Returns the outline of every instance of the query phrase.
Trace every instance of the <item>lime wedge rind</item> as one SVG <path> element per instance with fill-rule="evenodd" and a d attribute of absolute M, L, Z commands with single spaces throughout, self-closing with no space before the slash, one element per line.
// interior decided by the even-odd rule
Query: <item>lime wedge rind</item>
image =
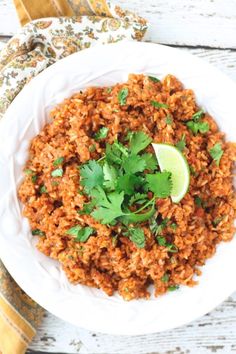
<path fill-rule="evenodd" d="M 184 155 L 174 146 L 169 144 L 161 143 L 153 143 L 152 145 L 154 149 L 161 171 L 167 170 L 172 173 L 172 178 L 173 186 L 171 196 L 172 202 L 176 203 L 180 202 L 183 197 L 185 196 L 188 191 L 190 182 L 190 172 L 188 164 L 186 159 Z"/>

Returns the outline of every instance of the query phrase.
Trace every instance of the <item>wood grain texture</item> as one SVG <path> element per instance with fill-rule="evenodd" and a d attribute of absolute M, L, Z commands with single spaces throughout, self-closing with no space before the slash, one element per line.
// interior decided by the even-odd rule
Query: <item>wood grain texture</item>
<path fill-rule="evenodd" d="M 232 48 L 236 49 L 236 1 L 234 0 L 145 0 L 111 0 L 116 4 L 140 14 L 148 20 L 150 24 L 150 28 L 148 34 L 147 39 L 151 41 L 166 44 L 196 46 L 203 46 L 219 48 Z M 0 0 L 0 35 L 12 35 L 19 27 L 12 0 Z"/>
<path fill-rule="evenodd" d="M 210 354 L 214 353 L 221 354 L 227 354 L 236 352 L 236 293 L 209 314 L 190 324 L 173 330 L 161 333 L 141 336 L 114 336 L 90 332 L 71 325 L 47 313 L 35 339 L 30 346 L 31 350 L 49 351 L 53 353 L 59 352 L 68 353 L 77 353 L 84 354 L 88 353 L 99 354 L 180 354 Z"/>

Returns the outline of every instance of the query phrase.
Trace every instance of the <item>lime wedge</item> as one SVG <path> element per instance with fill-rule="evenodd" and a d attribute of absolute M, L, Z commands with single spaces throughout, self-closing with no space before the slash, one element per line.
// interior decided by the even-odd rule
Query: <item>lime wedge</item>
<path fill-rule="evenodd" d="M 154 149 L 161 171 L 168 171 L 172 173 L 172 178 L 173 186 L 171 196 L 173 203 L 177 203 L 184 197 L 188 190 L 190 182 L 190 172 L 188 164 L 186 159 L 182 153 L 175 147 L 171 145 L 167 144 L 159 144 L 153 143 L 152 145 Z"/>

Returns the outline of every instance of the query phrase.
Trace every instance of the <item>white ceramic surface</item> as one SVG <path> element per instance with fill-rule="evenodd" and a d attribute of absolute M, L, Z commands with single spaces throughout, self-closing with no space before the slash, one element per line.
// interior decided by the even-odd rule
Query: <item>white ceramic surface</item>
<path fill-rule="evenodd" d="M 216 69 L 196 58 L 172 48 L 154 44 L 125 42 L 97 47 L 74 54 L 52 66 L 39 75 L 28 84 L 17 97 L 6 113 L 0 124 L 0 255 L 11 274 L 22 288 L 34 299 L 49 311 L 69 322 L 96 331 L 115 334 L 142 334 L 166 330 L 189 322 L 211 310 L 236 289 L 235 271 L 236 267 L 236 240 L 220 245 L 215 256 L 202 268 L 203 274 L 197 287 L 193 288 L 183 287 L 179 290 L 156 299 L 152 297 L 149 301 L 141 300 L 125 302 L 118 296 L 108 297 L 100 291 L 82 286 L 73 286 L 69 284 L 58 263 L 39 253 L 34 246 L 35 240 L 31 235 L 27 220 L 21 218 L 21 207 L 17 201 L 16 189 L 22 178 L 22 168 L 27 158 L 27 151 L 30 139 L 38 133 L 48 119 L 48 113 L 52 107 L 77 91 L 91 85 L 109 86 L 117 82 L 126 81 L 129 73 L 145 73 L 155 75 L 160 78 L 169 73 L 176 75 L 186 86 L 194 90 L 199 104 L 214 116 L 223 131 L 225 131 L 228 139 L 235 140 L 235 107 L 236 85 Z"/>

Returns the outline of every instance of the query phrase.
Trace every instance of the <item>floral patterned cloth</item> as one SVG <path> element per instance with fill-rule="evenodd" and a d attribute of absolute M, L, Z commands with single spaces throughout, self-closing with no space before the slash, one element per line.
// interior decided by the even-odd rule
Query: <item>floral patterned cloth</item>
<path fill-rule="evenodd" d="M 31 0 L 14 0 L 21 22 L 24 23 L 33 18 L 37 18 L 37 11 L 40 11 L 41 19 L 32 21 L 23 27 L 6 45 L 0 54 L 0 119 L 18 93 L 33 77 L 58 60 L 83 49 L 88 48 L 96 44 L 113 43 L 123 39 L 141 40 L 147 28 L 145 20 L 127 11 L 122 10 L 103 0 L 43 0 L 38 2 Z M 35 335 L 37 326 L 43 314 L 42 308 L 27 296 L 18 286 L 8 273 L 0 260 L 0 354 L 15 354 L 24 353 L 33 336 Z M 68 13 L 74 15 L 73 17 L 50 17 L 58 15 L 68 15 Z"/>

